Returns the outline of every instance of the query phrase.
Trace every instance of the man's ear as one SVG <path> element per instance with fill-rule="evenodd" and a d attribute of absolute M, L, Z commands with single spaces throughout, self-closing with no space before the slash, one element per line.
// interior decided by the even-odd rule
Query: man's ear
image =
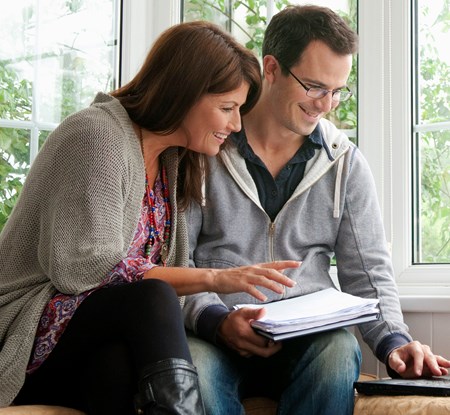
<path fill-rule="evenodd" d="M 271 83 L 281 74 L 281 68 L 279 63 L 277 59 L 272 55 L 266 55 L 263 59 L 263 75 L 266 80 Z"/>

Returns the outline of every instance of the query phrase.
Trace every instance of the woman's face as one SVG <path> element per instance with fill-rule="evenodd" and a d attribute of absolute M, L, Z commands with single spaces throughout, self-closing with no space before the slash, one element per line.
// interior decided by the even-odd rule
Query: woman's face
<path fill-rule="evenodd" d="M 218 154 L 220 146 L 231 133 L 241 130 L 241 121 L 239 109 L 245 103 L 250 86 L 246 83 L 242 83 L 240 87 L 235 90 L 222 94 L 206 94 L 189 110 L 182 124 L 182 129 L 187 132 L 187 141 L 186 148 L 201 153 L 211 156 Z"/>

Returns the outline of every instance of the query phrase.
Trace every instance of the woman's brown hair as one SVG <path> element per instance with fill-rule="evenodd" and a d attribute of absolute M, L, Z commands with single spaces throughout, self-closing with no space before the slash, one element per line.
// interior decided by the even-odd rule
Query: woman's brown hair
<path fill-rule="evenodd" d="M 179 128 L 188 112 L 204 94 L 221 94 L 235 90 L 244 82 L 250 86 L 246 102 L 241 108 L 241 113 L 245 114 L 254 106 L 261 92 L 261 76 L 259 63 L 254 54 L 240 44 L 230 35 L 214 24 L 204 21 L 198 21 L 178 24 L 166 30 L 156 41 L 148 54 L 142 67 L 131 81 L 110 94 L 119 99 L 133 121 L 141 127 L 162 135 L 168 135 Z M 179 191 L 178 196 L 181 209 L 186 208 L 191 200 L 201 201 L 201 189 L 203 168 L 207 168 L 206 159 L 203 155 L 188 150 L 183 152 L 184 156 L 181 162 L 179 172 Z"/>

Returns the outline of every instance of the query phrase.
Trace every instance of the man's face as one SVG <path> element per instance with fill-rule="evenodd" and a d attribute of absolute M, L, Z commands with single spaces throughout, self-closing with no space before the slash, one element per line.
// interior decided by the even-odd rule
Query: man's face
<path fill-rule="evenodd" d="M 322 98 L 316 99 L 309 97 L 305 88 L 290 73 L 286 76 L 281 73 L 281 68 L 278 62 L 278 68 L 275 72 L 268 90 L 271 95 L 272 111 L 280 126 L 302 136 L 307 136 L 314 130 L 320 119 L 330 111 L 338 106 L 339 102 L 333 101 L 331 91 Z M 339 55 L 332 51 L 327 45 L 320 41 L 314 41 L 307 46 L 298 64 L 289 69 L 307 88 L 316 87 L 332 91 L 345 87 L 352 65 L 352 55 Z"/>

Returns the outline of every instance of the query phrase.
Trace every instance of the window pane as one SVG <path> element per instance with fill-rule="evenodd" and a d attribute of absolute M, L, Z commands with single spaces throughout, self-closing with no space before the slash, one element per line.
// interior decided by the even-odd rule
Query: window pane
<path fill-rule="evenodd" d="M 58 123 L 70 113 L 88 105 L 97 90 L 110 90 L 115 86 L 116 70 L 116 54 L 117 36 L 115 23 L 117 4 L 116 0 L 74 0 L 70 1 L 50 0 L 16 0 L 13 5 L 2 11 L 0 22 L 0 35 L 2 39 L 0 50 L 0 61 L 3 69 L 16 74 L 16 85 L 23 89 L 23 98 L 33 99 L 33 117 L 37 122 Z"/>
<path fill-rule="evenodd" d="M 414 263 L 450 263 L 450 50 L 447 46 L 450 42 L 450 3 L 446 0 L 417 0 L 416 9 L 416 59 L 418 71 L 415 75 L 416 88 L 414 137 L 415 141 L 414 151 L 416 172 L 415 189 L 415 234 Z"/>
<path fill-rule="evenodd" d="M 442 122 L 450 120 L 450 30 L 450 2 L 446 0 L 418 0 L 418 8 L 417 12 L 418 26 L 417 44 L 419 71 L 417 80 L 419 92 L 417 119 L 417 124 Z"/>
<path fill-rule="evenodd" d="M 98 91 L 109 91 L 118 87 L 119 37 L 120 0 L 16 0 L 0 12 L 0 110 L 0 161 L 2 165 L 0 171 L 0 210 L 5 216 L 16 197 L 30 164 L 47 136 L 66 116 L 89 105 Z M 0 217 L 0 230 L 3 225 Z"/>
<path fill-rule="evenodd" d="M 450 189 L 447 185 L 450 185 L 450 130 L 419 134 L 420 174 L 421 201 L 420 220 L 420 230 L 418 250 L 419 262 L 426 263 L 441 263 L 450 262 Z"/>

